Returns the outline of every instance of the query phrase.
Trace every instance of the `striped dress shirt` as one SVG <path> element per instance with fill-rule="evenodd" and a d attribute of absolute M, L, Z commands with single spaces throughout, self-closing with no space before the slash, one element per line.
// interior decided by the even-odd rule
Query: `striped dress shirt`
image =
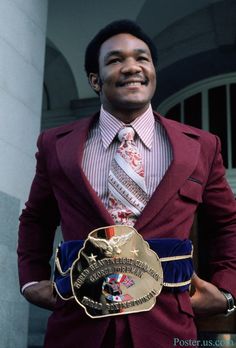
<path fill-rule="evenodd" d="M 83 170 L 93 188 L 104 204 L 108 209 L 108 177 L 111 163 L 117 149 L 120 144 L 117 135 L 120 129 L 127 125 L 110 114 L 101 105 L 100 117 L 96 124 L 92 127 L 88 135 L 84 150 L 82 165 Z M 161 124 L 154 117 L 152 109 L 150 105 L 146 112 L 130 123 L 135 131 L 135 142 L 141 154 L 144 168 L 145 178 L 147 193 L 150 198 L 166 172 L 172 160 L 172 150 L 171 145 L 165 130 Z"/>

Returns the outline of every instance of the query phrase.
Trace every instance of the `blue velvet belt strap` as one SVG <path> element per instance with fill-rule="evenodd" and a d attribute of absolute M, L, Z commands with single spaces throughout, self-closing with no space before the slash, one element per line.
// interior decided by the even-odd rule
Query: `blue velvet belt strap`
<path fill-rule="evenodd" d="M 163 286 L 174 292 L 183 292 L 189 289 L 192 275 L 194 270 L 192 256 L 193 248 L 191 240 L 183 240 L 171 238 L 161 238 L 159 239 L 146 240 L 149 244 L 151 249 L 157 254 L 161 262 L 164 276 L 163 282 Z M 54 274 L 54 282 L 57 291 L 62 298 L 69 299 L 72 295 L 70 276 L 70 269 L 73 263 L 78 257 L 79 250 L 83 247 L 84 241 L 82 240 L 74 240 L 70 241 L 62 242 L 58 249 L 56 258 Z"/>

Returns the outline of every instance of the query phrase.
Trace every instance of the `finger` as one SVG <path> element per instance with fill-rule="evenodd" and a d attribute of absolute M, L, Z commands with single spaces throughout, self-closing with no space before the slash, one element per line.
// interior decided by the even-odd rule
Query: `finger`
<path fill-rule="evenodd" d="M 194 273 L 191 280 L 191 285 L 195 287 L 196 288 L 200 288 L 204 285 L 205 281 L 199 277 L 196 273 Z"/>
<path fill-rule="evenodd" d="M 190 297 L 190 302 L 192 306 L 193 309 L 196 307 L 197 297 L 196 293 L 194 294 Z"/>

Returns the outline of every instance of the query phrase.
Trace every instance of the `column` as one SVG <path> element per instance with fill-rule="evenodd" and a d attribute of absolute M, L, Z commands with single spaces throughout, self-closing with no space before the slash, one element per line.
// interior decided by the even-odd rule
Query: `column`
<path fill-rule="evenodd" d="M 42 93 L 47 13 L 47 0 L 0 0 L 0 314 L 0 336 L 1 348 L 27 348 L 29 306 L 19 293 L 16 250 L 17 242 L 18 217 L 27 197 L 34 172 L 35 162 L 34 157 L 36 140 L 40 129 Z"/>

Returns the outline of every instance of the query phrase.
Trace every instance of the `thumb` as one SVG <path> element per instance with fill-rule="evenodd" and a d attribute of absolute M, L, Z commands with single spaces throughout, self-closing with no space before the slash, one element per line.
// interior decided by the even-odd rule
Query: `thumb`
<path fill-rule="evenodd" d="M 204 283 L 204 280 L 199 277 L 198 276 L 196 273 L 194 273 L 191 280 L 191 285 L 195 287 L 194 288 L 198 289 L 202 287 L 203 287 Z"/>
<path fill-rule="evenodd" d="M 195 273 L 194 273 L 191 280 L 191 284 L 190 299 L 191 304 L 194 309 L 197 305 L 199 301 L 201 293 L 200 289 L 201 287 L 202 279 Z"/>

